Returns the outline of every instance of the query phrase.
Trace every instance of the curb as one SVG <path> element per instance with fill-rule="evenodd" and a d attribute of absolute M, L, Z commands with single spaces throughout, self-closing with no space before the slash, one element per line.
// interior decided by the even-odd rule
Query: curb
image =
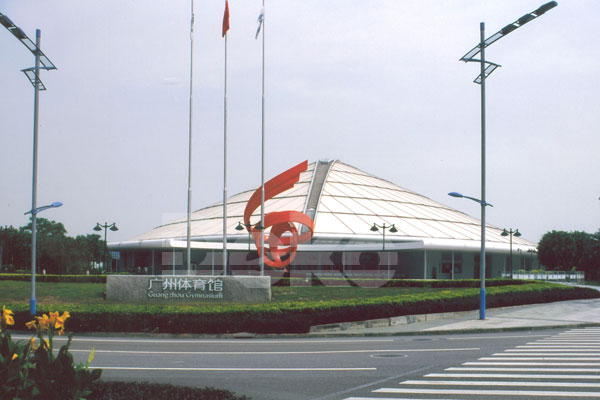
<path fill-rule="evenodd" d="M 477 310 L 472 311 L 452 312 L 427 314 L 409 315 L 353 322 L 346 322 L 311 326 L 308 334 L 317 333 L 323 333 L 339 331 L 345 331 L 351 329 L 358 329 L 381 328 L 406 325 L 414 323 L 440 320 L 459 317 L 469 317 L 479 315 Z"/>

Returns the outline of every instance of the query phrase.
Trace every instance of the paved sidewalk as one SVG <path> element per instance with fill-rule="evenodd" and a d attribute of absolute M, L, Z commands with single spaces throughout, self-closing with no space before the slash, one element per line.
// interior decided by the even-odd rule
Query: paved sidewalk
<path fill-rule="evenodd" d="M 600 299 L 586 299 L 520 306 L 486 309 L 486 320 L 479 320 L 479 310 L 463 312 L 406 316 L 367 321 L 316 326 L 311 329 L 311 335 L 383 335 L 452 332 L 476 332 L 498 330 L 531 329 L 593 325 L 600 325 Z"/>

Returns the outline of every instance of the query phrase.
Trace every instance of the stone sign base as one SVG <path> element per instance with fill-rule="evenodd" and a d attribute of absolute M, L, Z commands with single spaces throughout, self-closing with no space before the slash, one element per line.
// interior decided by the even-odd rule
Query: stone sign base
<path fill-rule="evenodd" d="M 212 276 L 190 275 L 108 275 L 107 280 L 106 300 L 161 303 L 180 302 L 267 302 L 271 300 L 270 276 Z"/>

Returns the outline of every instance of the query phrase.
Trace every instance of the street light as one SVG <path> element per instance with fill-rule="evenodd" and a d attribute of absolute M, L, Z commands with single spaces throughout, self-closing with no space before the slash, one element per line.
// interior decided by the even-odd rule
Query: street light
<path fill-rule="evenodd" d="M 388 228 L 391 233 L 396 233 L 399 231 L 395 228 L 395 224 L 390 225 L 386 225 L 385 222 L 383 225 L 379 225 L 375 223 L 374 223 L 370 230 L 374 232 L 378 232 L 381 228 L 383 232 L 383 251 L 385 251 L 385 233 Z"/>
<path fill-rule="evenodd" d="M 534 249 L 529 249 L 528 248 L 527 253 L 530 253 L 531 256 L 530 261 L 530 270 L 533 269 L 534 261 L 533 263 L 535 255 L 534 254 L 538 252 Z"/>
<path fill-rule="evenodd" d="M 395 228 L 395 224 L 390 225 L 386 225 L 384 222 L 382 226 L 375 223 L 374 223 L 370 230 L 374 232 L 378 232 L 380 228 L 381 230 L 382 228 L 383 236 L 383 252 L 385 252 L 385 234 L 387 228 L 392 233 L 396 233 L 399 231 Z M 388 260 L 387 265 L 388 263 L 388 279 L 390 279 L 390 261 L 389 252 L 387 255 Z"/>
<path fill-rule="evenodd" d="M 453 197 L 460 198 L 464 198 L 469 199 L 478 203 L 479 203 L 484 206 L 488 206 L 493 207 L 493 205 L 489 203 L 483 201 L 479 199 L 473 197 L 467 196 L 457 192 L 451 192 L 447 194 Z"/>
<path fill-rule="evenodd" d="M 505 237 L 508 236 L 510 237 L 510 253 L 509 266 L 510 276 L 511 280 L 513 278 L 512 257 L 512 240 L 513 236 L 517 237 L 521 237 L 521 233 L 517 229 L 513 231 L 511 227 L 509 230 L 503 229 L 501 235 Z"/>
<path fill-rule="evenodd" d="M 36 249 L 36 230 L 34 227 L 34 222 L 36 219 L 36 215 L 40 212 L 46 210 L 50 208 L 57 208 L 63 205 L 61 202 L 53 202 L 52 204 L 32 209 L 24 213 L 23 215 L 32 214 L 32 245 L 31 254 L 32 258 L 31 277 L 31 288 L 30 309 L 30 313 L 32 316 L 36 314 Z"/>
<path fill-rule="evenodd" d="M 447 195 L 458 198 L 465 198 L 476 202 L 480 204 L 482 209 L 481 232 L 481 239 L 480 262 L 480 319 L 483 320 L 485 319 L 486 299 L 485 284 L 486 264 L 485 259 L 486 255 L 485 240 L 485 207 L 488 206 L 493 207 L 493 205 L 482 200 L 473 197 L 467 196 L 457 192 L 451 192 Z"/>
<path fill-rule="evenodd" d="M 45 55 L 40 48 L 41 32 L 38 28 L 36 31 L 36 43 L 33 43 L 23 31 L 18 27 L 5 15 L 0 12 L 0 23 L 22 43 L 35 57 L 35 66 L 22 70 L 34 87 L 34 113 L 32 179 L 32 204 L 31 208 L 32 220 L 32 258 L 35 254 L 36 222 L 36 214 L 41 210 L 37 208 L 37 164 L 38 142 L 39 90 L 47 90 L 39 77 L 39 69 L 53 70 L 57 68 Z M 35 289 L 35 272 L 32 275 L 32 302 L 30 308 L 33 314 L 35 314 L 35 294 L 33 293 Z"/>
<path fill-rule="evenodd" d="M 114 231 L 118 231 L 118 229 L 115 222 L 114 221 L 111 225 L 105 222 L 102 226 L 101 224 L 97 222 L 96 226 L 92 229 L 95 231 L 101 231 L 103 228 L 104 230 L 105 254 L 105 269 L 108 262 L 107 259 L 108 252 L 107 245 L 107 229 L 109 229 L 114 232 Z M 112 272 L 112 266 L 111 264 L 110 272 Z"/>
<path fill-rule="evenodd" d="M 250 253 L 250 240 L 251 242 L 250 233 L 250 229 L 248 229 L 252 226 L 249 224 L 248 225 L 240 221 L 239 221 L 237 226 L 235 228 L 236 230 L 241 231 L 245 229 L 248 231 L 248 250 Z"/>
<path fill-rule="evenodd" d="M 486 201 L 486 176 L 485 172 L 486 168 L 485 135 L 486 128 L 485 109 L 485 86 L 486 78 L 501 65 L 490 62 L 485 59 L 485 48 L 530 21 L 542 15 L 557 5 L 557 1 L 551 1 L 541 6 L 533 12 L 526 14 L 513 23 L 507 25 L 499 31 L 485 40 L 485 25 L 482 21 L 480 24 L 480 43 L 464 55 L 460 60 L 466 62 L 478 62 L 480 65 L 480 75 L 473 81 L 481 86 L 481 200 L 478 201 L 481 205 L 481 229 L 482 251 L 481 266 L 485 267 L 484 249 L 485 233 L 485 208 L 488 204 Z M 485 304 L 480 311 L 480 319 L 485 319 Z M 482 302 L 485 302 L 485 290 L 482 276 Z M 481 53 L 480 59 L 473 58 Z"/>

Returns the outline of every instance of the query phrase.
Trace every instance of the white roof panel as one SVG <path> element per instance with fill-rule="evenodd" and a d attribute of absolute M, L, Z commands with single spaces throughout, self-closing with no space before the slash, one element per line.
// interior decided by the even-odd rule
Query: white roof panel
<path fill-rule="evenodd" d="M 381 232 L 369 231 L 373 223 L 393 225 L 399 230 L 394 234 L 386 231 L 386 240 L 413 240 L 426 239 L 428 244 L 431 240 L 470 242 L 480 241 L 480 222 L 475 218 L 416 193 L 338 161 L 328 162 L 312 163 L 307 170 L 301 174 L 299 182 L 292 188 L 269 200 L 266 205 L 266 212 L 292 210 L 303 212 L 311 197 L 310 204 L 317 204 L 315 219 L 315 234 L 352 240 L 353 237 L 372 238 L 381 236 Z M 192 235 L 196 238 L 222 236 L 222 204 L 214 204 L 198 210 L 192 214 Z M 228 200 L 228 233 L 235 235 L 246 234 L 246 230 L 236 232 L 235 227 L 242 219 L 246 203 L 255 190 L 249 190 L 232 196 Z M 137 241 L 186 237 L 186 221 L 184 217 L 132 239 Z M 499 228 L 488 225 L 485 238 L 490 242 L 508 246 L 510 238 L 502 236 Z M 513 237 L 513 245 L 535 246 L 535 244 L 521 237 Z M 260 206 L 252 216 L 252 223 L 257 223 L 260 217 Z"/>

